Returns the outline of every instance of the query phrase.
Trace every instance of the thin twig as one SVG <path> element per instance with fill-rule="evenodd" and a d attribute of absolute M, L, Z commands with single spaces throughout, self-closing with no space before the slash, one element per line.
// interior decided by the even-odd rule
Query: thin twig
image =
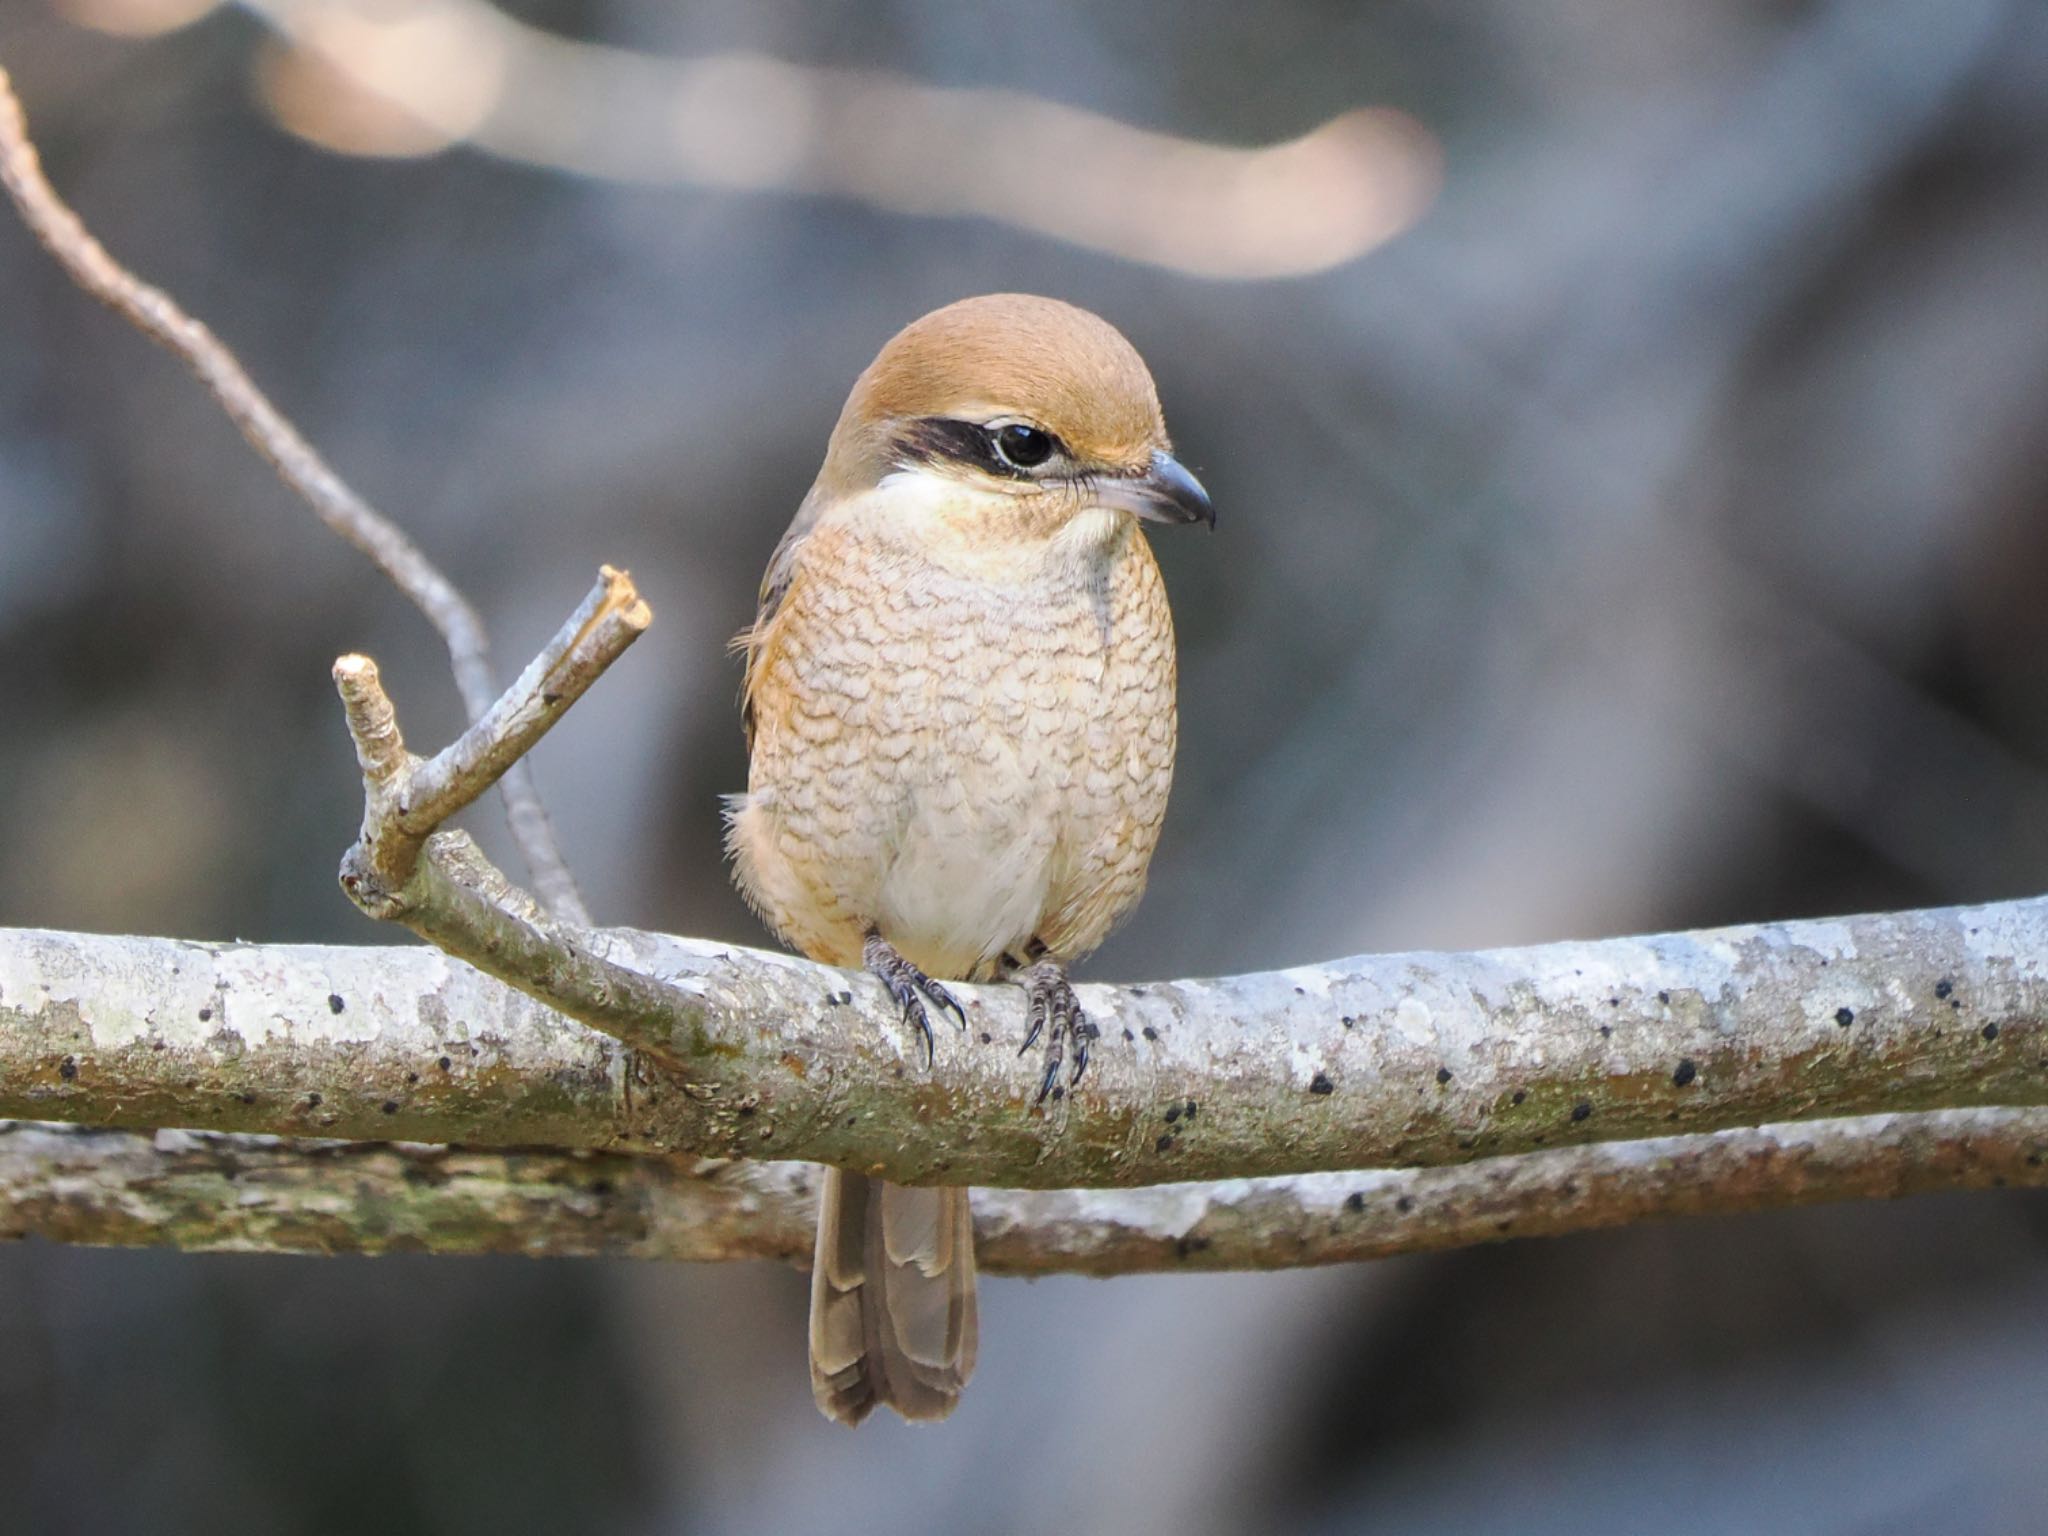
<path fill-rule="evenodd" d="M 227 346 L 160 289 L 140 279 L 113 259 L 47 181 L 8 73 L 0 66 L 0 181 L 35 237 L 80 287 L 183 360 L 260 454 L 328 527 L 352 544 L 409 597 L 442 635 L 465 708 L 472 719 L 483 717 L 496 695 L 485 628 L 474 608 L 406 535 L 351 488 L 256 386 Z M 499 781 L 508 819 L 542 900 L 567 922 L 588 923 L 586 912 L 554 839 L 529 768 L 523 763 L 511 766 Z"/>
<path fill-rule="evenodd" d="M 1596 1230 L 1663 1218 L 1891 1198 L 1930 1191 L 2048 1186 L 2048 1110 L 1986 1109 L 1819 1122 L 1559 1150 L 1438 1169 L 1304 1175 L 1120 1191 L 974 1190 L 979 1265 L 991 1272 L 1036 1275 L 1293 1268 Z M 817 1168 L 803 1163 L 731 1163 L 527 1150 L 496 1152 L 407 1144 L 315 1142 L 188 1132 L 136 1133 L 0 1121 L 0 1237 L 238 1252 L 491 1252 L 705 1261 L 767 1258 L 804 1264 L 812 1252 Z"/>

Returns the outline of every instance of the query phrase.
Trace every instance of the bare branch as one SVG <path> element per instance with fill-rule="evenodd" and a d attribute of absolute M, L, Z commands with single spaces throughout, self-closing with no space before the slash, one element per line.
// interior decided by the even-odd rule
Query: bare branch
<path fill-rule="evenodd" d="M 1788 1207 L 1947 1190 L 2048 1186 L 2048 1110 L 1985 1109 L 1811 1123 L 1551 1151 L 1448 1168 L 1242 1180 L 1119 1191 L 975 1190 L 978 1262 L 990 1272 L 1028 1274 L 1292 1268 L 1605 1228 L 1658 1218 Z M 186 1132 L 137 1133 L 0 1123 L 0 1237 L 238 1252 L 491 1252 L 703 1261 L 764 1258 L 806 1264 L 811 1254 L 817 1168 L 803 1163 L 722 1163 L 538 1151 L 489 1152 L 420 1145 L 297 1141 Z"/>
<path fill-rule="evenodd" d="M 962 988 L 970 1031 L 943 1038 L 933 1072 L 877 982 L 784 955 L 617 930 L 569 935 L 518 914 L 438 838 L 423 856 L 404 898 L 531 988 L 570 995 L 620 1035 L 631 1021 L 679 1066 L 668 1070 L 431 950 L 237 945 L 0 930 L 0 1117 L 474 1144 L 614 1149 L 831 1161 L 900 1179 L 1046 1188 L 1123 1186 L 1356 1168 L 1448 1164 L 1544 1148 L 1873 1113 L 2048 1103 L 2048 900 L 1455 955 L 1397 954 L 1231 978 L 1081 990 L 1105 1037 L 1078 1093 L 1035 1110 L 1021 1006 L 1009 987 Z"/>
<path fill-rule="evenodd" d="M 350 487 L 257 387 L 225 344 L 161 290 L 135 276 L 112 257 L 49 185 L 7 72 L 0 66 L 0 180 L 29 229 L 79 286 L 184 361 L 258 452 L 329 528 L 355 546 L 421 610 L 445 640 L 459 692 L 472 719 L 482 718 L 496 695 L 485 628 L 477 612 L 405 534 Z M 529 768 L 520 763 L 507 769 L 500 783 L 509 821 L 538 891 L 551 909 L 570 921 L 587 922 L 587 914 L 557 847 Z"/>
<path fill-rule="evenodd" d="M 457 741 L 424 763 L 406 751 L 396 716 L 373 661 L 357 654 L 340 658 L 332 670 L 365 783 L 365 814 L 360 842 L 344 875 L 344 887 L 367 905 L 369 891 L 400 888 L 411 878 L 421 845 L 442 822 L 477 799 L 557 722 L 570 706 L 646 628 L 652 617 L 627 573 L 606 566 L 593 590 L 516 681 Z"/>

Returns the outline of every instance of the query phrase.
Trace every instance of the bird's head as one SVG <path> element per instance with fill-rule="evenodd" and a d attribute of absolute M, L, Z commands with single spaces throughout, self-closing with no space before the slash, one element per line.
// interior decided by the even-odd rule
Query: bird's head
<path fill-rule="evenodd" d="M 1136 350 L 1116 329 L 1092 313 L 1056 300 L 1015 293 L 965 299 L 927 314 L 895 335 L 856 382 L 833 434 L 818 489 L 834 498 L 856 495 L 898 476 L 945 494 L 929 499 L 945 518 L 981 524 L 980 530 L 1029 538 L 1053 535 L 1082 514 L 1116 513 L 1159 524 L 1214 523 L 1214 511 L 1202 486 L 1173 456 L 1152 377 Z"/>

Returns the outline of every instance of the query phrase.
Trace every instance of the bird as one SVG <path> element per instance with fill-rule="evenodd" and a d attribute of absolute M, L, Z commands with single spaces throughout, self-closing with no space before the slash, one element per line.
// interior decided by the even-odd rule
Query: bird
<path fill-rule="evenodd" d="M 933 1064 L 932 1012 L 965 1029 L 966 1013 L 946 982 L 1011 981 L 1025 990 L 1025 1053 L 1045 1039 L 1037 1102 L 1078 1085 L 1096 1035 L 1066 975 L 1139 901 L 1167 806 L 1177 742 L 1176 643 L 1161 575 L 1141 525 L 1215 524 L 1209 495 L 1174 455 L 1151 374 L 1131 342 L 1098 315 L 1053 298 L 993 293 L 942 306 L 896 332 L 852 386 L 815 481 L 768 561 L 753 624 L 739 635 L 749 787 L 728 801 L 728 846 L 739 891 L 783 941 L 814 960 L 876 975 Z M 880 1403 L 915 1422 L 950 1414 L 976 1362 L 978 1331 L 973 1236 L 967 1189 L 900 1187 L 854 1171 L 824 1170 L 810 1290 L 809 1353 L 813 1397 L 827 1418 L 857 1425 Z"/>

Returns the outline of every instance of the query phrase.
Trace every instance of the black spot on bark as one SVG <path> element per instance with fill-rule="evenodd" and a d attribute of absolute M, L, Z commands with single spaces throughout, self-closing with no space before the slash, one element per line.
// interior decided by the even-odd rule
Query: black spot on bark
<path fill-rule="evenodd" d="M 1684 1087 L 1692 1083 L 1698 1074 L 1695 1062 L 1689 1058 L 1683 1058 L 1677 1065 L 1672 1078 L 1674 1086 Z"/>
<path fill-rule="evenodd" d="M 386 1100 L 380 1106 L 381 1112 L 387 1115 L 394 1115 L 400 1107 L 396 1100 Z"/>
<path fill-rule="evenodd" d="M 1324 1074 L 1318 1071 L 1313 1078 L 1309 1087 L 1309 1092 L 1314 1095 L 1331 1095 L 1334 1091 L 1334 1083 Z"/>
<path fill-rule="evenodd" d="M 67 1081 L 74 1080 L 77 1075 L 77 1065 L 74 1057 L 67 1055 L 59 1065 L 59 1077 Z"/>
<path fill-rule="evenodd" d="M 1396 1203 L 1398 1210 L 1404 1214 L 1412 1211 L 1415 1203 L 1413 1197 L 1405 1194 L 1398 1197 Z"/>
<path fill-rule="evenodd" d="M 1164 1116 L 1165 1122 L 1170 1125 L 1176 1123 L 1180 1118 L 1183 1112 L 1180 1105 L 1176 1104 L 1166 1110 Z"/>
<path fill-rule="evenodd" d="M 1155 1140 L 1155 1153 L 1163 1154 L 1169 1152 L 1175 1144 L 1175 1137 L 1170 1134 L 1162 1134 Z"/>
<path fill-rule="evenodd" d="M 1838 1009 L 1834 1017 L 1837 1024 L 1844 1028 L 1850 1027 L 1854 1021 L 1854 1012 L 1849 1008 L 1845 1006 Z"/>
<path fill-rule="evenodd" d="M 1344 1203 L 1347 1210 L 1355 1214 L 1364 1212 L 1365 1206 L 1365 1198 L 1361 1192 L 1352 1192 L 1346 1199 Z M 2038 1155 L 2032 1160 L 2038 1162 Z"/>
<path fill-rule="evenodd" d="M 450 1057 L 443 1055 L 437 1059 L 437 1067 L 441 1072 L 446 1073 L 452 1071 L 452 1062 Z"/>
<path fill-rule="evenodd" d="M 1191 1120 L 1196 1116 L 1199 1107 L 1197 1101 L 1191 1098 L 1186 1101 L 1185 1108 L 1185 1114 L 1187 1118 Z"/>
<path fill-rule="evenodd" d="M 323 1097 L 318 1091 L 307 1093 L 305 1103 L 308 1108 L 318 1108 L 323 1101 Z"/>
<path fill-rule="evenodd" d="M 198 1019 L 202 1022 L 210 1022 L 213 1016 L 213 1009 L 209 1006 L 200 1008 L 198 1015 Z"/>
<path fill-rule="evenodd" d="M 987 1032 L 981 1032 L 979 1036 L 980 1043 L 986 1045 L 992 1043 L 992 1036 Z"/>
<path fill-rule="evenodd" d="M 1612 1026 L 1602 1024 L 1599 1028 L 1599 1033 L 1603 1039 L 1611 1037 L 1613 1031 Z"/>
<path fill-rule="evenodd" d="M 346 1005 L 343 997 L 339 994 L 329 994 L 327 1001 L 331 1012 L 337 1015 L 343 1012 Z"/>
<path fill-rule="evenodd" d="M 1344 1028 L 1349 1029 L 1354 1027 L 1356 1022 L 1355 1016 L 1347 1015 L 1341 1017 L 1340 1023 Z"/>
<path fill-rule="evenodd" d="M 1525 1101 L 1527 1096 L 1525 1090 L 1517 1089 L 1511 1096 L 1511 1104 L 1515 1106 L 1521 1106 Z"/>
<path fill-rule="evenodd" d="M 1589 1118 L 1592 1112 L 1592 1106 L 1589 1101 L 1581 1101 L 1573 1106 L 1571 1113 L 1571 1120 L 1576 1123 L 1581 1122 Z"/>
<path fill-rule="evenodd" d="M 1158 1033 L 1155 1027 L 1148 1025 L 1142 1027 L 1142 1033 L 1145 1039 L 1149 1041 L 1156 1041 L 1158 1038 Z"/>
<path fill-rule="evenodd" d="M 1997 1040 L 1999 1032 L 1999 1025 L 1995 1022 L 1987 1022 L 1981 1031 L 1983 1039 L 1989 1042 Z"/>
<path fill-rule="evenodd" d="M 1126 1043 L 1130 1043 L 1134 1041 L 1135 1037 L 1132 1031 L 1127 1027 L 1122 1030 L 1123 1039 Z"/>
<path fill-rule="evenodd" d="M 1452 1072 L 1446 1067 L 1440 1066 L 1435 1074 L 1437 1083 L 1441 1086 L 1449 1083 L 1453 1077 Z"/>
<path fill-rule="evenodd" d="M 1669 1006 L 1670 1002 L 1670 994 L 1668 990 L 1660 990 L 1657 995 L 1661 1005 Z"/>
<path fill-rule="evenodd" d="M 1954 989 L 1952 979 L 1944 978 L 1937 983 L 1934 989 L 1935 995 L 1938 999 L 1945 1000 L 1949 999 Z"/>

